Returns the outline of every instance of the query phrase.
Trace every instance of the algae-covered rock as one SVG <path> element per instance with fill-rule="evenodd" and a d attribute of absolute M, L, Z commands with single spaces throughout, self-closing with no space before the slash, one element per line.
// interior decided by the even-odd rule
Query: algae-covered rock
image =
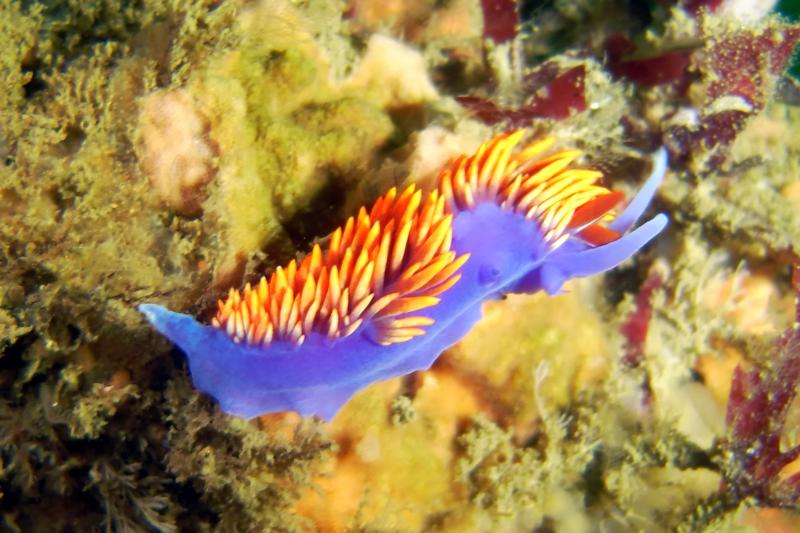
<path fill-rule="evenodd" d="M 735 2 L 557 2 L 537 7 L 508 1 L 378 2 L 326 0 L 25 2 L 0 0 L 0 330 L 0 510 L 3 528 L 13 531 L 634 531 L 767 529 L 792 523 L 797 503 L 776 504 L 733 483 L 740 457 L 731 451 L 725 413 L 738 374 L 764 384 L 773 352 L 763 348 L 792 324 L 788 264 L 798 259 L 797 109 L 774 98 L 798 37 L 797 26 L 767 15 L 754 20 L 730 19 Z M 635 190 L 648 154 L 664 143 L 671 151 L 672 167 L 654 205 L 672 219 L 668 230 L 652 247 L 609 275 L 572 284 L 563 295 L 514 296 L 485 305 L 483 321 L 428 371 L 376 384 L 359 393 L 330 424 L 282 413 L 247 421 L 228 416 L 192 388 L 182 355 L 145 324 L 135 305 L 152 301 L 205 319 L 220 294 L 301 253 L 390 186 L 414 182 L 426 187 L 443 163 L 499 132 L 520 126 L 586 151 L 584 163 L 603 169 L 614 189 Z M 782 450 L 797 445 L 790 427 L 780 434 Z M 784 481 L 797 474 L 795 463 L 782 472 Z"/>

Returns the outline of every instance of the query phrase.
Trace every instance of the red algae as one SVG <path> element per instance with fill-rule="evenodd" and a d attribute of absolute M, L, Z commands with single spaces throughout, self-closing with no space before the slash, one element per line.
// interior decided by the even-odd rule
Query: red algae
<path fill-rule="evenodd" d="M 632 57 L 637 48 L 632 41 L 624 35 L 617 33 L 608 37 L 605 43 L 605 48 L 609 70 L 616 76 L 641 85 L 660 85 L 683 80 L 686 76 L 690 61 L 691 51 L 686 50 L 676 51 L 657 52 L 647 57 Z"/>
<path fill-rule="evenodd" d="M 769 369 L 757 368 L 747 371 L 739 367 L 734 371 L 726 417 L 728 436 L 725 447 L 731 454 L 729 463 L 725 471 L 723 490 L 731 498 L 739 500 L 752 497 L 762 506 L 782 506 L 796 503 L 800 497 L 800 473 L 795 473 L 784 479 L 779 478 L 781 471 L 800 456 L 800 442 L 785 449 L 781 444 L 788 411 L 798 392 L 800 385 L 800 264 L 794 268 L 794 284 L 797 300 L 795 324 L 782 335 L 778 342 Z"/>
<path fill-rule="evenodd" d="M 713 34 L 711 28 L 712 23 L 707 21 L 701 36 L 705 42 L 705 47 L 692 54 L 690 64 L 693 69 L 700 73 L 703 98 L 697 109 L 695 119 L 686 124 L 678 123 L 666 126 L 665 141 L 675 161 L 681 162 L 710 156 L 710 164 L 719 164 L 725 159 L 727 150 L 750 118 L 762 111 L 773 90 L 778 77 L 786 67 L 794 49 L 800 39 L 800 26 L 773 22 L 759 29 L 733 27 L 720 30 L 720 34 Z"/>
<path fill-rule="evenodd" d="M 524 103 L 516 107 L 503 107 L 485 98 L 470 96 L 460 96 L 456 99 L 480 120 L 488 124 L 496 124 L 501 123 L 513 128 L 522 127 L 536 119 L 545 119 L 564 120 L 573 114 L 585 111 L 587 106 L 585 92 L 586 66 L 578 65 L 565 70 L 552 63 L 546 63 L 526 75 L 524 81 L 524 89 L 527 96 Z"/>
<path fill-rule="evenodd" d="M 481 6 L 483 11 L 484 25 L 483 36 L 499 44 L 512 40 L 516 36 L 519 22 L 519 17 L 517 11 L 517 2 L 513 0 L 481 0 Z"/>

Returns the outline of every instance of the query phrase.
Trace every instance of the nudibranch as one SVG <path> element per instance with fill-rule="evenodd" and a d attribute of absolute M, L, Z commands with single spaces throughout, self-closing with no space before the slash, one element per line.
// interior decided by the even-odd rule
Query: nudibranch
<path fill-rule="evenodd" d="M 436 187 L 427 193 L 412 184 L 400 192 L 394 187 L 367 209 L 363 208 L 330 236 L 325 251 L 317 244 L 301 262 L 294 261 L 240 291 L 231 289 L 209 326 L 154 304 L 143 304 L 139 308 L 155 328 L 186 353 L 194 385 L 215 398 L 226 412 L 248 418 L 267 413 L 289 410 L 330 420 L 354 393 L 374 382 L 429 368 L 441 353 L 464 336 L 481 316 L 481 303 L 508 293 L 559 292 L 567 279 L 601 273 L 627 259 L 657 235 L 668 221 L 662 213 L 629 232 L 650 202 L 666 171 L 666 156 L 663 149 L 655 155 L 652 173 L 638 194 L 617 217 L 614 210 L 624 196 L 598 184 L 602 172 L 573 166 L 579 150 L 565 150 L 545 156 L 553 141 L 550 137 L 517 148 L 527 132 L 521 130 L 501 135 L 483 144 L 472 156 L 460 156 L 440 172 Z"/>

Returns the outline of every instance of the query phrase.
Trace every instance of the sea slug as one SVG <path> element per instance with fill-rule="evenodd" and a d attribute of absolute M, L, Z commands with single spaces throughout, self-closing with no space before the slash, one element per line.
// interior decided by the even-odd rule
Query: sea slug
<path fill-rule="evenodd" d="M 194 386 L 216 398 L 225 412 L 248 418 L 267 413 L 290 410 L 330 420 L 354 393 L 374 382 L 429 368 L 441 353 L 464 336 L 481 316 L 481 303 L 508 293 L 559 292 L 565 280 L 604 272 L 628 258 L 657 235 L 668 221 L 662 213 L 628 233 L 652 198 L 666 171 L 666 153 L 662 150 L 655 156 L 652 174 L 624 211 L 615 218 L 613 210 L 623 196 L 597 184 L 601 172 L 572 166 L 580 151 L 570 150 L 544 155 L 554 140 L 539 140 L 515 149 L 527 132 L 521 130 L 501 135 L 483 144 L 473 156 L 460 156 L 440 172 L 437 187 L 428 194 L 412 185 L 401 192 L 394 188 L 331 235 L 325 251 L 317 244 L 301 262 L 293 261 L 240 292 L 232 289 L 209 326 L 151 303 L 138 306 L 153 326 L 186 353 Z"/>

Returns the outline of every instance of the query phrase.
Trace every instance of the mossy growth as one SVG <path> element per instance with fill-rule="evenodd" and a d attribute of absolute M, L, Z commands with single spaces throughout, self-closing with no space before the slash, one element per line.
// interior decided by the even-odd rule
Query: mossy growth
<path fill-rule="evenodd" d="M 269 1 L 12 2 L 0 2 L 0 71 L 6 86 L 0 98 L 0 515 L 9 530 L 159 530 L 309 530 L 314 516 L 297 511 L 320 486 L 372 469 L 374 479 L 356 478 L 357 494 L 337 526 L 387 530 L 405 522 L 417 530 L 485 530 L 509 527 L 573 530 L 689 527 L 717 519 L 718 458 L 713 444 L 705 448 L 672 417 L 670 399 L 697 385 L 691 368 L 716 336 L 743 340 L 727 322 L 712 320 L 699 303 L 708 258 L 760 258 L 798 244 L 797 217 L 786 191 L 795 178 L 794 110 L 775 105 L 750 123 L 730 165 L 703 177 L 671 175 L 658 200 L 674 221 L 662 246 L 675 253 L 663 291 L 655 295 L 647 362 L 635 370 L 618 364 L 618 318 L 597 313 L 601 294 L 624 292 L 597 285 L 555 301 L 582 325 L 577 334 L 536 297 L 529 300 L 538 328 L 500 342 L 497 359 L 471 360 L 455 349 L 418 391 L 398 390 L 397 381 L 363 391 L 330 427 L 306 419 L 287 436 L 262 424 L 227 417 L 191 388 L 182 357 L 145 326 L 134 305 L 153 300 L 179 310 L 202 313 L 218 289 L 226 289 L 307 248 L 373 192 L 372 182 L 392 183 L 406 177 L 381 159 L 434 117 L 457 131 L 464 111 L 435 91 L 420 60 L 413 77 L 428 95 L 414 99 L 399 93 L 403 84 L 382 79 L 387 70 L 360 72 L 361 36 L 352 36 L 337 1 Z M 184 92 L 207 122 L 215 175 L 197 215 L 175 214 L 162 205 L 137 160 L 142 133 L 136 116 L 152 92 Z M 600 62 L 568 52 L 555 58 L 561 66 L 586 65 L 588 110 L 557 125 L 539 123 L 603 156 L 602 164 L 612 165 L 648 126 L 634 92 L 608 77 Z M 580 43 L 599 45 L 609 20 L 598 7 L 573 11 L 559 4 L 560 21 L 581 20 L 568 39 L 560 28 L 544 28 L 553 41 L 526 40 L 526 58 L 542 58 Z M 439 84 L 466 93 L 488 80 L 479 39 L 470 32 L 465 75 Z M 460 63 L 444 40 L 420 56 L 441 66 L 439 76 Z M 641 271 L 634 265 L 625 286 L 635 290 Z M 529 309 L 512 301 L 508 308 L 524 316 Z M 776 123 L 783 131 L 760 147 Z M 329 473 L 334 452 L 343 470 Z M 544 362 L 550 376 L 529 370 Z M 385 492 L 371 490 L 376 482 L 391 487 Z M 631 308 L 626 299 L 615 315 Z"/>
<path fill-rule="evenodd" d="M 467 490 L 472 505 L 489 513 L 493 528 L 523 524 L 525 528 L 549 527 L 559 531 L 591 531 L 602 527 L 664 531 L 677 526 L 718 488 L 720 477 L 704 451 L 689 443 L 667 423 L 652 423 L 642 427 L 620 401 L 626 401 L 612 388 L 599 392 L 561 412 L 551 412 L 539 396 L 542 415 L 540 429 L 528 440 L 519 444 L 518 436 L 481 417 L 477 418 L 459 438 L 461 456 L 456 465 L 454 477 Z M 537 369 L 537 382 L 546 382 L 545 365 Z M 453 513 L 451 524 L 445 530 L 464 520 L 463 514 Z"/>
<path fill-rule="evenodd" d="M 212 274 L 243 258 L 250 268 L 293 255 L 341 221 L 344 192 L 378 169 L 378 155 L 392 139 L 403 110 L 389 112 L 383 100 L 365 96 L 347 80 L 358 54 L 341 24 L 341 4 L 330 1 L 257 3 L 154 0 L 130 3 L 3 3 L 0 13 L 0 72 L 8 84 L 0 99 L 0 346 L 2 493 L 0 512 L 9 529 L 57 529 L 67 524 L 85 530 L 99 523 L 108 529 L 201 530 L 215 527 L 292 529 L 290 506 L 322 463 L 330 446 L 313 422 L 293 441 L 279 441 L 252 423 L 227 419 L 195 394 L 186 382 L 185 369 L 170 357 L 167 344 L 148 329 L 134 307 L 140 301 L 157 301 L 176 309 L 200 311 L 213 296 Z M 199 217 L 172 213 L 163 207 L 137 160 L 141 133 L 136 117 L 145 99 L 153 93 L 185 92 L 207 122 L 215 175 Z M 241 277 L 217 279 L 220 285 L 240 283 Z"/>
<path fill-rule="evenodd" d="M 314 489 L 306 492 L 296 506 L 297 512 L 311 520 L 321 530 L 339 531 L 351 528 L 380 531 L 390 530 L 415 531 L 424 529 L 428 520 L 457 506 L 460 498 L 451 489 L 450 481 L 453 431 L 457 423 L 451 413 L 432 410 L 424 398 L 428 391 L 419 393 L 413 401 L 397 393 L 401 388 L 401 379 L 393 379 L 372 386 L 357 394 L 326 430 L 337 444 L 336 457 L 323 468 L 313 480 Z"/>
<path fill-rule="evenodd" d="M 341 220 L 343 214 L 338 209 L 345 191 L 378 169 L 376 156 L 395 131 L 392 119 L 379 101 L 364 96 L 335 75 L 342 60 L 332 56 L 314 38 L 322 30 L 314 18 L 287 4 L 274 3 L 281 15 L 279 19 L 262 5 L 253 7 L 240 26 L 241 44 L 229 53 L 221 56 L 189 78 L 187 87 L 210 122 L 209 136 L 218 147 L 217 175 L 204 206 L 209 216 L 204 218 L 209 232 L 223 238 L 210 259 L 223 278 L 232 258 L 251 256 L 266 247 L 282 260 L 299 248 L 307 248 L 312 238 L 326 234 Z M 332 51 L 345 49 L 341 42 Z"/>
<path fill-rule="evenodd" d="M 237 3 L 154 1 L 129 3 L 3 2 L 0 8 L 0 73 L 7 84 L 0 97 L 0 380 L 0 451 L 3 528 L 26 531 L 91 530 L 99 525 L 109 530 L 201 530 L 223 520 L 220 501 L 205 495 L 202 470 L 200 483 L 169 463 L 170 439 L 182 435 L 181 450 L 190 446 L 186 432 L 169 430 L 186 418 L 170 418 L 164 384 L 185 371 L 173 365 L 165 342 L 151 333 L 134 307 L 137 302 L 159 298 L 184 309 L 195 301 L 208 275 L 202 265 L 212 241 L 201 221 L 170 215 L 160 207 L 135 160 L 135 125 L 141 97 L 158 87 L 175 87 L 231 49 L 241 37 L 232 31 Z M 323 446 L 295 442 L 293 450 L 301 450 L 303 469 L 323 454 Z M 282 492 L 279 475 L 263 480 L 264 491 Z M 244 492 L 247 478 L 233 478 L 229 484 Z"/>
<path fill-rule="evenodd" d="M 601 317 L 588 303 L 598 297 L 598 284 L 590 282 L 572 282 L 569 293 L 554 297 L 543 295 L 510 295 L 502 301 L 487 303 L 484 307 L 484 317 L 460 343 L 452 348 L 446 356 L 445 362 L 460 374 L 481 376 L 483 392 L 498 413 L 503 413 L 501 419 L 518 421 L 516 429 L 524 433 L 526 424 L 539 414 L 535 391 L 537 384 L 531 369 L 546 363 L 550 369 L 550 377 L 541 386 L 539 394 L 558 408 L 562 408 L 581 398 L 585 392 L 596 387 L 607 378 L 615 345 Z"/>
<path fill-rule="evenodd" d="M 208 400 L 194 392 L 187 380 L 174 380 L 166 390 L 167 418 L 171 426 L 169 436 L 170 448 L 165 459 L 177 481 L 191 487 L 209 513 L 213 512 L 215 527 L 224 530 L 300 531 L 304 522 L 290 511 L 294 501 L 311 482 L 311 475 L 329 455 L 331 443 L 324 435 L 318 422 L 307 419 L 289 436 L 279 433 L 271 433 L 250 422 L 227 416 L 219 411 L 210 409 Z"/>

